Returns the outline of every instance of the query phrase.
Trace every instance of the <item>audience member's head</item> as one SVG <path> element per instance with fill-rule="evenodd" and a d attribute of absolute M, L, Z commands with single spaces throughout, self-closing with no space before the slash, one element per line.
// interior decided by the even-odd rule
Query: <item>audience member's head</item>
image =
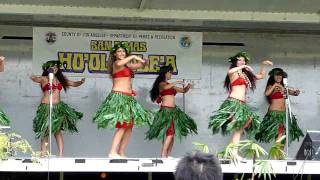
<path fill-rule="evenodd" d="M 177 168 L 175 174 L 175 179 L 178 180 L 222 180 L 223 176 L 220 164 L 218 159 L 212 154 L 205 153 L 198 151 L 197 152 L 190 154 L 186 154 L 188 155 L 181 159 L 177 166 Z"/>

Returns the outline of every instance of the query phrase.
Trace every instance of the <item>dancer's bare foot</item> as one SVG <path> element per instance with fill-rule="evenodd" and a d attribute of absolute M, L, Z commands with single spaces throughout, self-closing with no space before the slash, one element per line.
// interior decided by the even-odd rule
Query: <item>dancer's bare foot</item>
<path fill-rule="evenodd" d="M 116 158 L 117 159 L 122 158 L 119 154 L 113 153 L 109 153 L 108 156 L 110 158 Z"/>
<path fill-rule="evenodd" d="M 43 158 L 47 156 L 47 154 L 43 152 L 41 152 L 40 155 L 41 158 Z"/>
<path fill-rule="evenodd" d="M 120 154 L 120 157 L 122 158 L 126 158 L 128 157 L 124 154 Z"/>
<path fill-rule="evenodd" d="M 165 155 L 161 155 L 161 158 L 167 158 L 169 157 Z"/>

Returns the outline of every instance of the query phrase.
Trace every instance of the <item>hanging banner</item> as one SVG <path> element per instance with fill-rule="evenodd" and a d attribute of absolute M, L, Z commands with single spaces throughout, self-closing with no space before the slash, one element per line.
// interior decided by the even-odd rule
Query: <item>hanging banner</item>
<path fill-rule="evenodd" d="M 171 65 L 174 69 L 175 78 L 184 79 L 200 79 L 202 60 L 202 33 L 198 32 L 177 32 L 155 31 L 114 30 L 90 29 L 63 28 L 35 27 L 33 30 L 33 73 L 38 75 L 42 73 L 41 65 L 48 60 L 59 60 L 63 66 L 62 68 L 66 76 L 103 77 L 111 73 L 108 62 L 110 55 L 110 51 L 114 45 L 120 42 L 128 42 L 132 54 L 148 59 L 148 64 L 143 68 L 135 70 L 136 77 L 150 77 L 154 78 L 158 71 L 161 65 Z"/>

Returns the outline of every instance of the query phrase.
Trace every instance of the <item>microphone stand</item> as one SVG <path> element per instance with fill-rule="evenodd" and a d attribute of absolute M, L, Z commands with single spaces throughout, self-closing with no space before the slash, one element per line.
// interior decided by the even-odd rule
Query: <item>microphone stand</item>
<path fill-rule="evenodd" d="M 54 75 L 51 71 L 49 74 L 49 88 L 50 86 L 49 91 L 49 156 L 51 155 L 52 151 L 52 113 L 53 101 L 52 103 L 53 99 L 53 94 L 52 94 L 53 92 L 52 87 Z"/>
<path fill-rule="evenodd" d="M 185 93 L 183 93 L 183 111 L 185 111 Z M 183 79 L 183 89 L 184 87 L 185 79 Z"/>
<path fill-rule="evenodd" d="M 52 112 L 53 102 L 52 104 L 53 98 L 53 93 L 52 95 L 53 90 L 52 87 L 54 75 L 53 73 L 53 69 L 51 68 L 49 68 L 49 99 L 49 120 L 48 118 L 49 124 L 49 138 L 48 136 L 49 142 L 49 147 L 48 164 L 48 169 L 47 180 L 50 180 L 50 157 L 52 153 Z"/>
<path fill-rule="evenodd" d="M 289 94 L 288 83 L 287 78 L 283 78 L 284 87 L 285 103 L 286 120 L 286 151 L 288 158 L 289 156 L 289 122 L 292 118 L 291 106 L 290 103 Z"/>

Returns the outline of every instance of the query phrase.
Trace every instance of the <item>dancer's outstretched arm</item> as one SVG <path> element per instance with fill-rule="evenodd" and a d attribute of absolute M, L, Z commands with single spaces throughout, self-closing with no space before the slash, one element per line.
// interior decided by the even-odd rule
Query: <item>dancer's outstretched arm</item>
<path fill-rule="evenodd" d="M 266 66 L 270 65 L 274 65 L 273 64 L 271 61 L 267 60 L 266 60 L 262 62 L 260 66 L 260 72 L 257 74 L 255 74 L 255 78 L 258 80 L 265 78 L 266 74 Z"/>
<path fill-rule="evenodd" d="M 76 81 L 68 80 L 67 84 L 68 82 L 68 86 L 75 87 L 77 87 L 81 85 L 85 82 L 85 78 L 83 78 L 79 81 Z"/>

